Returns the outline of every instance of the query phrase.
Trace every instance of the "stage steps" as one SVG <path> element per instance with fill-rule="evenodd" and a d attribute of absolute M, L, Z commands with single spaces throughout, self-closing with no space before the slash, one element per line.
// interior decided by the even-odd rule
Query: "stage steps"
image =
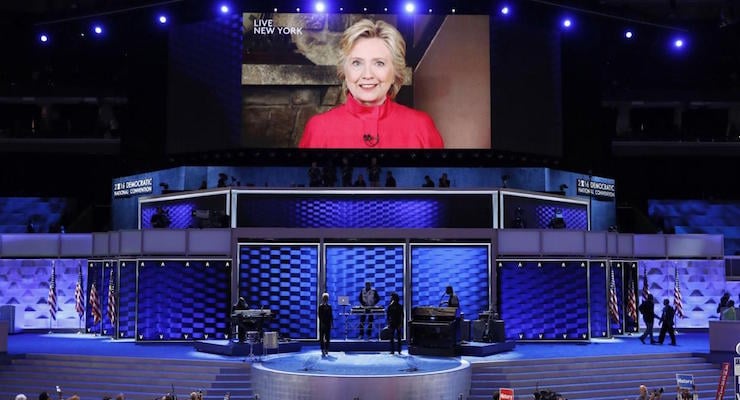
<path fill-rule="evenodd" d="M 501 387 L 514 389 L 516 399 L 531 399 L 535 390 L 551 390 L 559 393 L 569 400 L 623 400 L 637 397 L 639 385 L 644 384 L 651 390 L 663 387 L 665 391 L 663 398 L 675 399 L 677 373 L 694 375 L 700 399 L 714 398 L 719 380 L 720 366 L 706 361 L 703 357 L 689 353 L 668 353 L 613 356 L 548 359 L 540 360 L 499 361 L 493 362 L 473 363 L 470 400 L 490 400 L 493 393 Z M 724 398 L 733 399 L 731 386 Z"/>
<path fill-rule="evenodd" d="M 84 400 L 101 399 L 104 395 L 113 397 L 122 392 L 128 400 L 154 400 L 173 390 L 179 400 L 187 400 L 191 391 L 203 390 L 204 400 L 223 400 L 225 393 L 230 393 L 232 400 L 251 400 L 253 396 L 250 383 L 251 368 L 249 363 L 212 360 L 187 360 L 123 357 L 38 354 L 30 354 L 23 357 L 12 358 L 9 364 L 0 366 L 0 399 L 13 399 L 17 393 L 24 393 L 32 400 L 42 391 L 48 391 L 54 400 L 57 396 L 54 391 L 56 385 L 61 387 L 64 399 L 76 393 Z"/>

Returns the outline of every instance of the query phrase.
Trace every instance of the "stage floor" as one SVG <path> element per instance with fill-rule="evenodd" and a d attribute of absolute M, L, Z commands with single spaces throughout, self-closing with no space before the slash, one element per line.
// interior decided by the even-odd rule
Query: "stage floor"
<path fill-rule="evenodd" d="M 231 356 L 205 353 L 195 350 L 195 342 L 164 342 L 138 343 L 133 340 L 113 340 L 109 338 L 84 334 L 52 333 L 21 333 L 8 336 L 8 355 L 15 355 L 45 353 L 43 354 L 69 354 L 136 357 L 174 359 L 213 359 L 242 362 L 244 356 Z M 641 344 L 638 335 L 622 336 L 612 339 L 594 339 L 590 342 L 576 343 L 519 343 L 510 351 L 481 357 L 475 356 L 461 356 L 471 363 L 501 360 L 563 358 L 628 354 L 651 354 L 685 352 L 709 354 L 709 337 L 706 331 L 680 332 L 677 336 L 678 346 Z M 318 344 L 314 342 L 301 342 L 301 353 L 318 350 Z M 406 355 L 408 349 L 405 344 L 403 348 Z"/>

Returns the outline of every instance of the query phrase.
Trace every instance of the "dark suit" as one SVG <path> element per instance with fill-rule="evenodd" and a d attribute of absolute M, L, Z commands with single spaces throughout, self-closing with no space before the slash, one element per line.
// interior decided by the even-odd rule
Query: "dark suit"
<path fill-rule="evenodd" d="M 401 352 L 401 344 L 403 324 L 403 317 L 404 313 L 402 305 L 395 301 L 393 301 L 387 308 L 387 318 L 388 326 L 391 331 L 390 345 L 392 354 L 395 351 Z M 394 339 L 397 339 L 397 349 L 395 345 Z"/>
<path fill-rule="evenodd" d="M 318 309 L 319 325 L 319 337 L 320 345 L 322 352 L 328 353 L 329 349 L 330 339 L 330 331 L 332 327 L 333 323 L 333 316 L 332 307 L 328 304 L 321 304 Z"/>
<path fill-rule="evenodd" d="M 644 341 L 649 335 L 651 344 L 655 343 L 653 331 L 654 321 L 655 317 L 654 308 L 654 303 L 651 299 L 646 299 L 640 306 L 640 311 L 642 314 L 646 327 L 645 332 L 641 335 L 640 340 L 644 342 Z"/>
<path fill-rule="evenodd" d="M 676 340 L 674 330 L 674 325 L 675 309 L 669 304 L 665 304 L 664 307 L 661 318 L 661 327 L 659 335 L 658 341 L 661 345 L 663 343 L 665 338 L 666 332 L 670 335 L 671 341 L 671 345 L 676 345 Z"/>

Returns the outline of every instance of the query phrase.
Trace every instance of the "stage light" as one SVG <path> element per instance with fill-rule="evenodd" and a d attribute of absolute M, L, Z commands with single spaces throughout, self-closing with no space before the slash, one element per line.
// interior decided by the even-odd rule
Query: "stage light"
<path fill-rule="evenodd" d="M 228 5 L 224 4 L 222 4 L 219 9 L 222 14 L 226 14 L 229 13 L 230 10 Z"/>
<path fill-rule="evenodd" d="M 321 13 L 325 12 L 326 10 L 326 5 L 324 2 L 320 1 L 315 4 L 315 11 Z"/>
<path fill-rule="evenodd" d="M 630 30 L 626 30 L 624 36 L 628 39 L 632 39 L 634 37 L 634 33 Z"/>
<path fill-rule="evenodd" d="M 299 13 L 300 13 L 300 8 L 298 8 L 300 7 L 296 8 L 296 12 Z"/>
<path fill-rule="evenodd" d="M 507 15 L 511 12 L 510 7 L 505 5 L 500 9 L 500 13 L 503 15 Z"/>
<path fill-rule="evenodd" d="M 410 2 L 407 2 L 404 7 L 404 10 L 408 13 L 412 13 L 415 11 L 415 7 L 414 3 Z"/>
<path fill-rule="evenodd" d="M 160 15 L 158 18 L 158 22 L 163 25 L 167 23 L 168 20 L 166 15 Z"/>
<path fill-rule="evenodd" d="M 430 14 L 434 11 L 430 8 L 429 7 L 428 11 Z"/>
<path fill-rule="evenodd" d="M 674 48 L 679 49 L 684 47 L 685 43 L 683 39 L 681 38 L 676 38 L 675 40 L 674 38 L 673 44 Z"/>
<path fill-rule="evenodd" d="M 49 39 L 48 35 L 44 33 L 43 33 L 39 35 L 39 41 L 43 43 L 47 43 Z"/>
<path fill-rule="evenodd" d="M 566 29 L 570 29 L 572 27 L 573 23 L 571 19 L 569 18 L 567 18 L 562 21 L 562 27 Z"/>
<path fill-rule="evenodd" d="M 98 35 L 101 35 L 103 33 L 103 29 L 101 25 L 95 25 L 93 28 L 93 32 Z"/>

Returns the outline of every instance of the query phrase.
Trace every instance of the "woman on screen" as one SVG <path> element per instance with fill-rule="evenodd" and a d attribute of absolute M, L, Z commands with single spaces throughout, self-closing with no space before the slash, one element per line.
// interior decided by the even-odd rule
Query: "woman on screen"
<path fill-rule="evenodd" d="M 308 122 L 298 145 L 303 148 L 442 148 L 444 143 L 431 118 L 425 113 L 393 102 L 405 79 L 405 41 L 398 30 L 387 22 L 364 19 L 346 29 L 340 42 L 341 54 L 338 66 L 338 76 L 343 82 L 343 91 L 347 94 L 345 103 L 326 112 L 312 117 Z"/>

